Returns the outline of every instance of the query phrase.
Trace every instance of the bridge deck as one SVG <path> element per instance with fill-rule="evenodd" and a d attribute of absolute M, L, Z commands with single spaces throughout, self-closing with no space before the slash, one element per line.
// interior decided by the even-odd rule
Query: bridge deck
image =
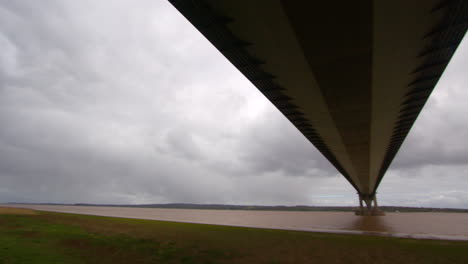
<path fill-rule="evenodd" d="M 373 196 L 384 174 L 397 152 L 466 31 L 468 18 L 468 1 L 459 0 L 447 1 L 432 0 L 422 1 L 395 0 L 391 1 L 341 1 L 339 7 L 335 2 L 319 1 L 283 1 L 171 0 L 172 4 L 283 113 L 365 198 Z"/>

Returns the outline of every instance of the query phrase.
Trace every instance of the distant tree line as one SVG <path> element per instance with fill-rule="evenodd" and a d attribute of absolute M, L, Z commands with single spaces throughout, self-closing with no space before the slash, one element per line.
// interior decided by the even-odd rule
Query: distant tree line
<path fill-rule="evenodd" d="M 138 204 L 134 205 L 130 204 L 101 204 L 79 203 L 72 204 L 52 203 L 32 203 L 30 204 L 47 205 L 83 206 L 94 206 L 117 207 L 148 208 L 184 209 L 194 209 L 217 210 L 245 210 L 268 211 L 324 211 L 347 212 L 352 212 L 358 210 L 358 207 L 346 206 L 308 206 L 304 205 L 288 206 L 271 206 L 249 205 L 237 205 L 215 204 L 201 204 L 179 203 L 157 204 Z M 440 212 L 463 213 L 468 213 L 468 209 L 442 208 L 416 207 L 383 206 L 379 206 L 380 209 L 386 212 Z M 15 204 L 14 202 L 9 204 Z"/>
<path fill-rule="evenodd" d="M 102 204 L 87 204 L 79 203 L 73 205 L 80 206 L 106 206 L 125 207 L 148 208 L 186 209 L 195 209 L 218 210 L 246 210 L 269 211 L 327 211 L 350 212 L 357 210 L 359 207 L 333 206 L 308 206 L 304 205 L 290 206 L 269 206 L 247 205 L 236 205 L 214 204 L 200 204 L 180 203 L 158 204 L 142 204 L 134 205 Z M 468 213 L 468 209 L 440 208 L 414 207 L 384 206 L 379 206 L 380 209 L 386 212 L 445 212 L 464 213 Z"/>

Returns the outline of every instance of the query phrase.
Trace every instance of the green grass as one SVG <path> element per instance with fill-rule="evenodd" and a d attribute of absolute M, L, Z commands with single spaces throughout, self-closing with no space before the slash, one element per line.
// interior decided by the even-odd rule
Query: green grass
<path fill-rule="evenodd" d="M 0 264 L 11 263 L 229 263 L 468 263 L 468 242 L 439 241 L 406 239 L 353 235 L 342 235 L 294 231 L 261 229 L 143 220 L 80 215 L 46 212 L 39 212 L 35 214 L 0 214 Z"/>

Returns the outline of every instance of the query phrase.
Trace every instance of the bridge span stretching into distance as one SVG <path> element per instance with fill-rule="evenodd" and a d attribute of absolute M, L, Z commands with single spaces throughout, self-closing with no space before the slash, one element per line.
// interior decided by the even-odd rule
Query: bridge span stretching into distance
<path fill-rule="evenodd" d="M 383 177 L 467 30 L 468 24 L 468 0 L 399 0 L 385 1 L 373 0 L 351 1 L 225 0 L 169 0 L 236 68 L 250 80 L 335 167 L 358 192 L 362 213 L 377 213 L 376 191 Z M 362 200 L 367 204 L 368 212 L 363 211 Z"/>

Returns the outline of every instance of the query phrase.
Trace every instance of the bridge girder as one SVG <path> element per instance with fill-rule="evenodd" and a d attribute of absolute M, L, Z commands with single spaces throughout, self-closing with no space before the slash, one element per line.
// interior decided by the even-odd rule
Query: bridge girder
<path fill-rule="evenodd" d="M 385 1 L 373 0 L 336 2 L 332 1 L 210 0 L 169 0 L 173 5 L 297 127 L 302 133 L 336 168 L 353 186 L 361 196 L 372 200 L 379 184 L 467 30 L 468 24 L 468 0 L 435 0 L 413 1 L 401 0 Z"/>

